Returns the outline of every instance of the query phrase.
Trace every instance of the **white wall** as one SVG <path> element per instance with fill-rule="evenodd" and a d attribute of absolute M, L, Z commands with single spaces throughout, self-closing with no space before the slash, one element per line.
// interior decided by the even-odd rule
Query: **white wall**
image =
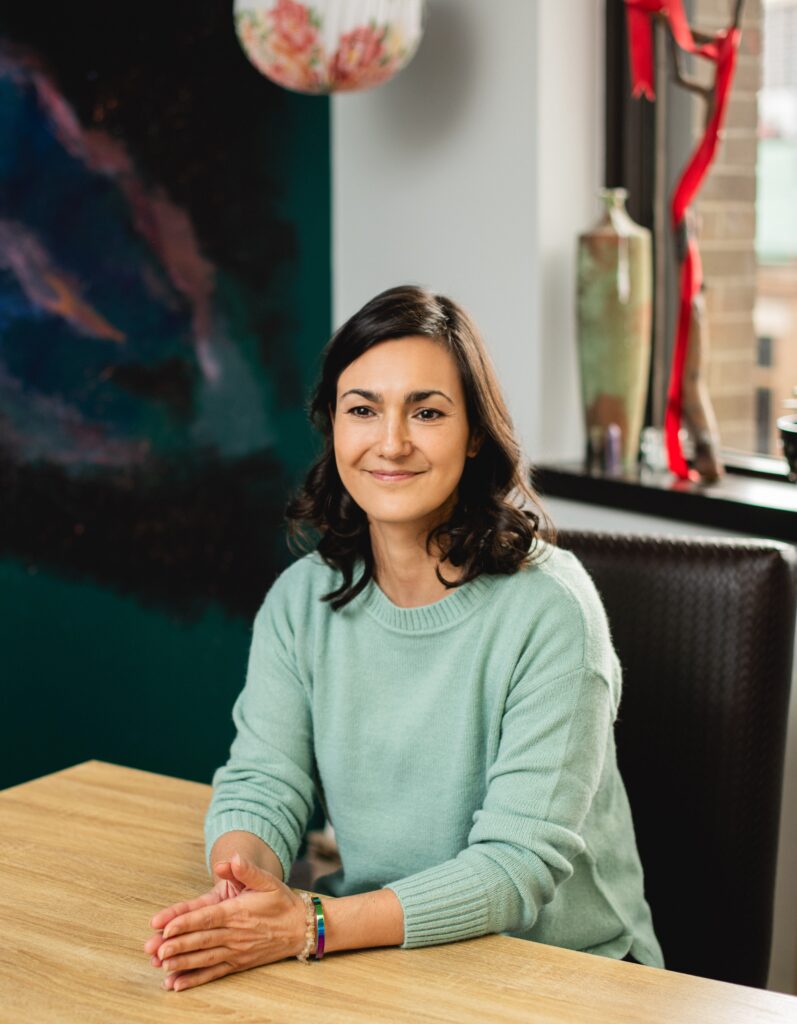
<path fill-rule="evenodd" d="M 528 453 L 534 461 L 580 458 L 584 451 L 584 430 L 577 359 L 575 313 L 577 236 L 597 222 L 602 207 L 596 195 L 604 180 L 604 3 L 600 0 L 537 0 L 539 48 L 535 56 L 538 77 L 537 134 L 539 290 L 536 322 L 541 354 L 540 376 L 536 384 L 542 420 L 538 436 L 526 439 Z"/>
<path fill-rule="evenodd" d="M 413 63 L 391 83 L 369 92 L 334 97 L 332 104 L 333 174 L 333 315 L 337 325 L 381 289 L 404 282 L 421 283 L 457 299 L 471 311 L 484 333 L 504 387 L 517 432 L 530 458 L 568 457 L 580 454 L 583 434 L 575 368 L 574 316 L 574 260 L 576 236 L 598 216 L 595 195 L 602 174 L 601 0 L 499 0 L 430 0 L 427 32 Z"/>

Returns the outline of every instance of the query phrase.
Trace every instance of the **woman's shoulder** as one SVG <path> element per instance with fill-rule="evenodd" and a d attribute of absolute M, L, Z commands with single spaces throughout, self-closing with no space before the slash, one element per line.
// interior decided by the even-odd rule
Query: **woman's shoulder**
<path fill-rule="evenodd" d="M 257 614 L 257 619 L 270 618 L 277 621 L 286 616 L 289 620 L 308 619 L 311 608 L 325 608 L 329 606 L 319 599 L 337 587 L 338 571 L 327 565 L 315 550 L 297 559 L 278 574 L 267 591 Z"/>
<path fill-rule="evenodd" d="M 579 559 L 572 553 L 540 539 L 532 549 L 530 561 L 509 578 L 515 580 L 517 588 L 524 588 L 539 595 L 544 595 L 546 600 L 569 605 L 587 617 L 603 609 L 593 581 Z"/>
<path fill-rule="evenodd" d="M 320 595 L 337 585 L 339 571 L 328 565 L 317 551 L 313 550 L 297 559 L 279 573 L 266 596 L 285 600 L 294 595 L 306 597 L 315 591 Z"/>
<path fill-rule="evenodd" d="M 548 636 L 552 647 L 562 644 L 561 661 L 589 667 L 608 677 L 615 673 L 615 659 L 608 620 L 599 594 L 589 574 L 577 557 L 570 552 L 540 540 L 533 551 L 531 562 L 509 578 L 505 598 L 511 603 L 512 617 L 521 616 L 536 646 Z"/>

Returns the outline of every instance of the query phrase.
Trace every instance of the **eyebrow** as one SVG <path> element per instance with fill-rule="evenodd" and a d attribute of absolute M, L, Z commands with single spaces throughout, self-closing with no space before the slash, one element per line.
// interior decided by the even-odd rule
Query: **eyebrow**
<path fill-rule="evenodd" d="M 413 404 L 424 401 L 435 395 L 439 395 L 453 405 L 455 404 L 452 399 L 442 391 L 434 389 L 412 391 L 405 394 L 404 399 L 405 404 Z M 382 404 L 384 400 L 384 396 L 382 394 L 365 389 L 357 388 L 353 388 L 348 390 L 342 395 L 340 401 L 349 395 L 354 394 L 358 395 L 376 404 Z"/>

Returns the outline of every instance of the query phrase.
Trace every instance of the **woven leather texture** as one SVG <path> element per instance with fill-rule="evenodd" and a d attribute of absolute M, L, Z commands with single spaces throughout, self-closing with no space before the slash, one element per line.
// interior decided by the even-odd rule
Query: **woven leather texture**
<path fill-rule="evenodd" d="M 578 555 L 601 593 L 624 672 L 624 690 L 617 726 L 618 758 L 631 805 L 654 924 L 669 969 L 762 988 L 766 986 L 771 942 L 775 872 L 788 703 L 793 651 L 797 559 L 791 546 L 770 542 L 629 536 L 568 531 L 560 534 L 558 544 Z"/>

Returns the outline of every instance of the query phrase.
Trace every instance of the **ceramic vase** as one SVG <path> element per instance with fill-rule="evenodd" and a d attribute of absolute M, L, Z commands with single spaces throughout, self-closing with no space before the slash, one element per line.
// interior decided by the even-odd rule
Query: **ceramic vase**
<path fill-rule="evenodd" d="M 581 385 L 588 439 L 588 460 L 593 463 L 604 453 L 607 437 L 616 437 L 619 428 L 621 468 L 628 473 L 635 468 L 647 394 L 651 349 L 652 303 L 652 251 L 651 232 L 633 221 L 625 209 L 626 189 L 602 189 L 600 194 L 605 206 L 603 217 L 593 229 L 579 236 L 577 280 L 577 324 Z"/>

